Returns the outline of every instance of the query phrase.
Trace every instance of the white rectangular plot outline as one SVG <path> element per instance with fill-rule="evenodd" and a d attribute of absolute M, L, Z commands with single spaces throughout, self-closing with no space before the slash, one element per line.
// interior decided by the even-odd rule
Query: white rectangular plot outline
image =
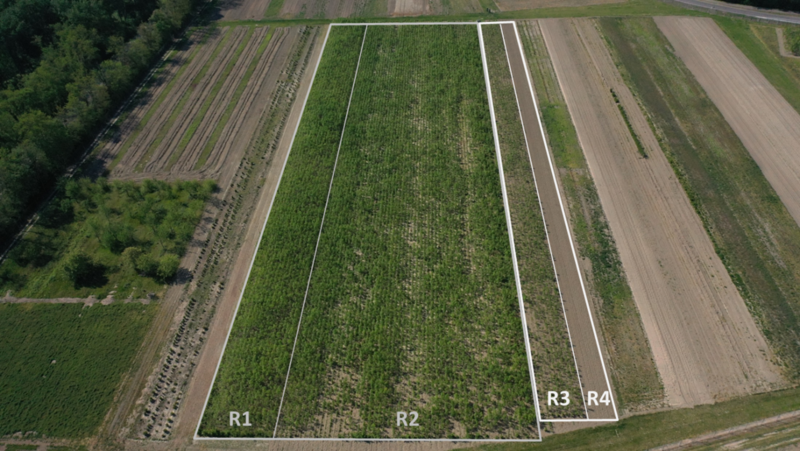
<path fill-rule="evenodd" d="M 521 53 L 529 90 L 533 100 L 538 122 L 555 187 L 563 219 L 569 240 L 572 254 L 578 273 L 582 291 L 590 321 L 598 353 L 601 363 L 607 388 L 609 392 L 613 409 L 615 414 L 613 419 L 590 419 L 587 412 L 587 418 L 583 419 L 538 419 L 543 422 L 615 422 L 619 421 L 619 417 L 601 348 L 583 279 L 567 217 L 565 208 L 562 201 L 559 186 L 542 122 L 537 100 L 533 89 L 528 66 L 523 47 L 515 21 L 498 21 L 496 22 L 487 22 L 483 24 L 513 24 L 518 45 Z M 514 85 L 515 93 L 516 96 L 516 85 Z"/>
<path fill-rule="evenodd" d="M 303 101 L 303 105 L 284 160 L 282 167 L 252 259 L 245 282 L 242 288 L 215 371 L 195 432 L 193 440 L 198 441 L 345 441 L 384 442 L 542 442 L 541 419 L 530 351 L 527 327 L 524 317 L 524 307 L 522 303 L 520 283 L 514 246 L 504 179 L 502 172 L 496 126 L 489 82 L 487 65 L 480 22 L 392 22 L 372 23 L 364 22 L 362 23 L 333 23 L 329 24 L 314 70 L 310 84 Z M 245 437 L 207 437 L 199 436 L 199 431 L 221 364 L 252 270 L 275 199 L 304 113 L 305 109 L 332 27 L 337 26 L 402 26 L 405 25 L 477 25 L 485 80 L 487 87 L 494 139 L 499 166 L 505 208 L 511 241 L 513 261 L 517 290 L 521 308 L 524 333 L 537 421 L 538 439 L 461 439 L 439 438 L 422 439 L 404 438 L 315 438 Z M 515 23 L 511 22 L 491 22 L 485 24 Z"/>

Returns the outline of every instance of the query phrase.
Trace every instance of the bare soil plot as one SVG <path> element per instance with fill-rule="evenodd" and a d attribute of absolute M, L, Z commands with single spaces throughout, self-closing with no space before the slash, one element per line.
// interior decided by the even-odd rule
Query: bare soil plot
<path fill-rule="evenodd" d="M 674 17 L 658 17 L 656 23 L 736 133 L 750 153 L 792 216 L 800 225 L 800 155 L 797 151 L 800 147 L 800 115 L 779 93 L 711 19 Z"/>
<path fill-rule="evenodd" d="M 497 5 L 501 11 L 510 11 L 534 9 L 538 8 L 561 7 L 574 7 L 618 3 L 623 3 L 628 0 L 496 0 Z"/>
<path fill-rule="evenodd" d="M 279 15 L 282 18 L 329 18 L 350 17 L 363 10 L 366 0 L 329 0 L 325 1 L 315 0 L 301 0 L 297 1 L 288 1 L 284 2 Z"/>
<path fill-rule="evenodd" d="M 565 20 L 541 20 L 542 30 L 582 146 L 595 182 L 645 327 L 670 406 L 687 406 L 710 402 L 741 394 L 767 389 L 782 382 L 777 370 L 769 361 L 771 353 L 714 249 L 700 221 L 657 143 L 639 107 L 622 80 L 592 22 Z M 613 89 L 630 122 L 626 123 L 610 89 Z M 636 134 L 647 155 L 642 156 L 630 131 Z"/>
<path fill-rule="evenodd" d="M 431 10 L 430 6 L 431 2 L 427 0 L 388 0 L 388 8 L 390 16 L 415 16 L 429 14 Z"/>

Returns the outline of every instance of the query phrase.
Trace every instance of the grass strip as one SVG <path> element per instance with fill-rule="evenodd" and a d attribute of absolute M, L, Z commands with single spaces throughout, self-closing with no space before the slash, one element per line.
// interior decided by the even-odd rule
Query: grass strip
<path fill-rule="evenodd" d="M 239 45 L 235 51 L 233 56 L 224 69 L 222 73 L 209 94 L 206 98 L 181 139 L 176 150 L 172 152 L 167 164 L 166 170 L 170 170 L 181 156 L 209 109 L 234 67 L 255 31 L 255 27 L 250 27 Z"/>
<path fill-rule="evenodd" d="M 257 252 L 200 429 L 200 434 L 206 436 L 249 436 L 272 437 L 314 251 L 356 66 L 365 27 L 342 27 L 332 29 L 309 96 L 298 131 Z M 242 408 L 236 406 L 247 406 L 254 426 L 246 428 L 229 428 L 229 411 Z"/>
<path fill-rule="evenodd" d="M 674 53 L 669 43 L 651 18 L 635 19 L 600 19 L 602 29 L 610 42 L 624 78 L 642 101 L 652 119 L 655 134 L 714 245 L 716 251 L 765 336 L 784 366 L 786 376 L 795 381 L 800 377 L 800 289 L 800 230 L 740 140 L 688 69 Z"/>
<path fill-rule="evenodd" d="M 559 293 L 534 179 L 502 35 L 499 25 L 483 25 L 484 40 L 497 124 L 500 148 L 506 181 L 507 194 L 514 236 L 523 296 L 529 323 L 535 324 L 529 331 L 531 350 L 539 393 L 569 391 L 573 396 L 569 406 L 564 407 L 547 405 L 547 400 L 540 395 L 540 408 L 544 418 L 579 418 L 585 416 L 580 387 L 565 316 Z"/>
<path fill-rule="evenodd" d="M 800 389 L 795 388 L 763 394 L 755 395 L 719 403 L 626 418 L 616 423 L 604 426 L 583 429 L 573 432 L 549 436 L 542 442 L 534 445 L 526 444 L 487 445 L 477 448 L 483 450 L 510 451 L 531 449 L 542 450 L 564 450 L 587 449 L 602 451 L 620 451 L 649 449 L 767 418 L 780 414 L 800 409 Z"/>
<path fill-rule="evenodd" d="M 214 50 L 206 64 L 193 79 L 166 121 L 160 125 L 159 132 L 135 167 L 135 172 L 142 172 L 144 168 L 149 161 L 157 147 L 159 146 L 181 112 L 199 83 L 206 74 L 211 66 L 215 64 L 217 56 L 225 46 L 232 35 L 233 29 L 232 26 L 226 33 L 224 37 Z"/>
<path fill-rule="evenodd" d="M 270 18 L 277 18 L 279 15 L 284 3 L 284 0 L 270 0 L 269 4 L 265 12 L 264 17 L 265 19 Z"/>
<path fill-rule="evenodd" d="M 649 158 L 642 144 L 638 135 L 633 128 L 630 122 L 628 115 L 613 89 L 610 89 L 611 93 L 617 106 L 626 125 L 634 141 L 638 151 L 643 158 Z"/>
<path fill-rule="evenodd" d="M 599 300 L 599 321 L 609 358 L 609 369 L 620 409 L 632 411 L 663 400 L 664 392 L 648 341 L 612 235 L 568 110 L 563 97 L 543 39 L 535 23 L 526 23 L 519 31 L 527 55 L 547 137 L 567 200 L 572 228 L 580 255 L 592 264 L 587 276 L 588 288 L 594 297 Z"/>
<path fill-rule="evenodd" d="M 264 40 L 257 50 L 256 56 L 251 63 L 239 84 L 231 100 L 226 107 L 224 112 L 214 129 L 208 141 L 205 145 L 194 168 L 195 171 L 203 168 L 222 133 L 241 97 L 252 75 L 264 54 L 265 49 L 271 40 L 274 33 L 274 28 L 271 28 Z"/>

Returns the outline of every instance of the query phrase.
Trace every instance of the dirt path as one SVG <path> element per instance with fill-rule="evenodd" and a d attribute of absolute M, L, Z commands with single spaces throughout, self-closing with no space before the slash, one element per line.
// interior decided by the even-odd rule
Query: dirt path
<path fill-rule="evenodd" d="M 502 29 L 531 161 L 536 178 L 540 201 L 565 311 L 572 341 L 572 345 L 580 376 L 583 393 L 571 393 L 571 397 L 577 401 L 581 395 L 585 400 L 590 390 L 601 395 L 611 390 L 604 373 L 602 357 L 596 341 L 587 301 L 584 294 L 580 271 L 577 265 L 559 192 L 537 116 L 535 101 L 529 86 L 522 55 L 513 24 L 503 24 Z M 615 410 L 612 404 L 596 403 L 591 406 L 587 405 L 588 419 L 615 419 Z M 546 402 L 545 393 L 540 393 L 540 402 Z"/>
<path fill-rule="evenodd" d="M 591 20 L 540 20 L 542 31 L 581 144 L 592 174 L 638 308 L 671 406 L 690 406 L 768 389 L 783 383 L 776 368 L 770 363 L 771 353 L 713 247 L 700 221 L 657 143 L 639 107 L 622 80 Z M 642 158 L 611 93 L 613 87 L 650 157 Z"/>
<path fill-rule="evenodd" d="M 800 115 L 778 92 L 714 22 L 709 18 L 657 17 L 656 23 L 689 69 L 739 137 L 796 222 L 800 224 L 800 121 Z"/>
<path fill-rule="evenodd" d="M 286 122 L 285 131 L 279 143 L 254 212 L 246 232 L 243 244 L 230 273 L 231 277 L 226 283 L 224 292 L 209 330 L 209 336 L 186 394 L 186 400 L 182 414 L 179 418 L 174 438 L 180 442 L 189 442 L 193 437 L 201 416 L 225 342 L 258 243 L 289 149 L 290 143 L 310 86 L 311 78 L 318 60 L 322 42 L 326 29 L 321 29 L 310 60 L 312 65 L 306 70 L 299 88 L 300 95 L 294 103 L 290 114 Z"/>

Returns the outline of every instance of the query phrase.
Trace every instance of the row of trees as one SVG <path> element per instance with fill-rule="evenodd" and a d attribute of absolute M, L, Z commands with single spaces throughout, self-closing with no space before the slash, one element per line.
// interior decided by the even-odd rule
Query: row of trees
<path fill-rule="evenodd" d="M 52 36 L 41 34 L 42 50 L 38 66 L 27 74 L 14 76 L 5 82 L 5 88 L 0 93 L 0 246 L 7 243 L 31 209 L 49 190 L 58 176 L 75 159 L 91 136 L 114 109 L 126 98 L 174 35 L 184 24 L 197 0 L 159 0 L 157 9 L 153 0 L 137 2 L 135 7 L 129 2 L 103 0 L 99 2 L 47 2 L 56 16 L 63 8 L 64 21 L 46 25 L 53 17 L 43 13 L 38 27 L 53 31 Z M 36 59 L 34 50 L 27 51 L 10 41 L 17 39 L 23 42 L 22 32 L 6 34 L 3 19 L 21 29 L 27 26 L 25 17 L 13 15 L 14 11 L 35 0 L 21 0 L 4 9 L 0 21 L 0 35 L 5 44 L 0 60 L 7 73 L 23 70 Z M 137 20 L 149 13 L 149 19 L 135 26 Z"/>

